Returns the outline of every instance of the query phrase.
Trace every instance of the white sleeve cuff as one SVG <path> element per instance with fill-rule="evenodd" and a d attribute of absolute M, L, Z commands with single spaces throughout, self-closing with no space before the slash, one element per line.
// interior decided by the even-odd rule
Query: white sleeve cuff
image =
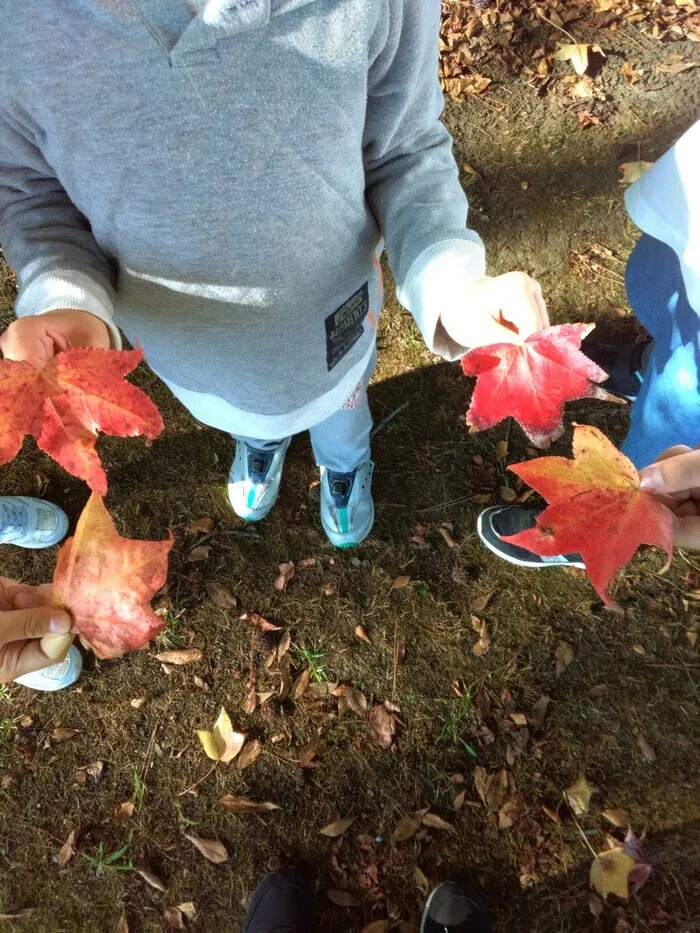
<path fill-rule="evenodd" d="M 454 303 L 462 300 L 463 289 L 474 280 L 486 276 L 485 250 L 479 236 L 469 231 L 473 239 L 456 238 L 439 242 L 424 250 L 412 263 L 403 285 L 398 291 L 398 299 L 414 318 L 429 349 L 449 361 L 456 361 L 466 354 L 469 348 L 456 343 L 448 334 L 440 320 L 441 313 Z"/>
<path fill-rule="evenodd" d="M 85 273 L 69 269 L 58 269 L 53 271 L 40 273 L 25 287 L 21 287 L 15 307 L 17 317 L 37 315 L 57 310 L 76 310 L 91 313 L 106 324 L 110 332 L 111 345 L 113 349 L 121 349 L 122 345 L 121 335 L 113 320 L 114 309 L 112 300 L 106 289 Z"/>

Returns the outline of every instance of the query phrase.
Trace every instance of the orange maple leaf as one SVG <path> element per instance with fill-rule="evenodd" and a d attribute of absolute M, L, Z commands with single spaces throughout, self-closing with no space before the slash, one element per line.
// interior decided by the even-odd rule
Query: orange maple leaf
<path fill-rule="evenodd" d="M 74 537 L 68 539 L 59 552 L 53 583 L 54 603 L 69 612 L 73 620 L 72 631 L 100 658 L 112 658 L 141 647 L 164 628 L 164 621 L 153 612 L 149 602 L 166 581 L 169 552 L 173 543 L 172 535 L 164 541 L 136 541 L 120 537 L 100 495 L 93 493 L 80 517 Z"/>
<path fill-rule="evenodd" d="M 549 505 L 538 517 L 536 527 L 502 539 L 546 557 L 577 552 L 581 555 L 591 582 L 606 605 L 614 605 L 606 591 L 612 579 L 630 561 L 641 544 L 653 545 L 665 550 L 670 559 L 673 547 L 673 514 L 650 492 L 641 488 L 639 476 L 633 464 L 595 427 L 577 425 L 574 432 L 572 461 L 562 457 L 544 457 L 508 467 L 546 499 Z"/>
<path fill-rule="evenodd" d="M 162 431 L 163 423 L 157 408 L 143 391 L 124 380 L 124 376 L 136 367 L 143 358 L 142 350 L 126 351 L 76 349 L 60 352 L 39 371 L 26 363 L 7 360 L 0 360 L 0 464 L 8 463 L 17 455 L 27 434 L 35 436 L 39 447 L 72 474 L 86 481 L 93 491 L 103 494 L 107 492 L 107 479 L 95 448 L 98 432 L 123 437 L 144 434 L 153 440 Z"/>

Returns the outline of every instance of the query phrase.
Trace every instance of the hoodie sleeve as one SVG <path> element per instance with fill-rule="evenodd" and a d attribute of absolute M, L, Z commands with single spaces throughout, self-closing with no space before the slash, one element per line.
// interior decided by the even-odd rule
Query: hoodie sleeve
<path fill-rule="evenodd" d="M 364 156 L 367 200 L 382 231 L 400 302 L 412 313 L 430 349 L 451 361 L 468 352 L 449 337 L 439 319 L 446 302 L 457 300 L 462 289 L 473 280 L 485 275 L 485 251 L 479 235 L 466 228 L 468 206 L 452 153 L 452 139 L 439 119 L 445 104 L 438 80 L 438 42 L 441 0 L 386 0 L 390 14 L 381 16 L 370 51 L 368 105 L 364 141 Z"/>
<path fill-rule="evenodd" d="M 17 272 L 19 289 L 15 310 L 18 317 L 40 314 L 59 309 L 71 309 L 89 312 L 103 320 L 110 330 L 113 347 L 121 346 L 120 334 L 113 322 L 114 294 L 110 263 L 94 239 L 87 220 L 73 204 L 26 126 L 0 104 L 0 239 L 6 259 Z"/>

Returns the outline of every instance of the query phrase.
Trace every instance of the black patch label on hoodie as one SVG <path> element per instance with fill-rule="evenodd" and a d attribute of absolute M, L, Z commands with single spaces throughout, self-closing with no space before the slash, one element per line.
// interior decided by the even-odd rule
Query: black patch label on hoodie
<path fill-rule="evenodd" d="M 366 283 L 325 320 L 327 367 L 328 371 L 332 370 L 345 356 L 360 339 L 363 332 L 363 324 L 369 310 L 369 283 Z"/>

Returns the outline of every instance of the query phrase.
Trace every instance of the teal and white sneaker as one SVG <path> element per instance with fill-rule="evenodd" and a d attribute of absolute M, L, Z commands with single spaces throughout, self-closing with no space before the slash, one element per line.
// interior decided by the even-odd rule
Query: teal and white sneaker
<path fill-rule="evenodd" d="M 269 513 L 277 500 L 285 457 L 292 438 L 287 438 L 276 447 L 270 450 L 257 449 L 236 438 L 236 450 L 234 460 L 229 477 L 228 492 L 230 502 L 236 514 L 247 521 L 259 521 Z"/>
<path fill-rule="evenodd" d="M 0 497 L 0 544 L 12 544 L 19 547 L 33 549 L 48 548 L 60 542 L 67 534 L 69 521 L 65 513 L 58 506 L 46 501 L 30 497 Z"/>
<path fill-rule="evenodd" d="M 371 485 L 374 463 L 368 460 L 353 472 L 349 473 L 333 472 L 321 466 L 321 518 L 324 529 L 331 543 L 340 548 L 349 548 L 357 545 L 365 539 L 372 529 L 375 511 L 371 491 Z"/>
<path fill-rule="evenodd" d="M 52 692 L 67 688 L 76 682 L 80 676 L 83 664 L 82 655 L 75 645 L 71 645 L 65 658 L 61 661 L 41 670 L 20 676 L 14 682 L 28 688 L 44 692 Z"/>

